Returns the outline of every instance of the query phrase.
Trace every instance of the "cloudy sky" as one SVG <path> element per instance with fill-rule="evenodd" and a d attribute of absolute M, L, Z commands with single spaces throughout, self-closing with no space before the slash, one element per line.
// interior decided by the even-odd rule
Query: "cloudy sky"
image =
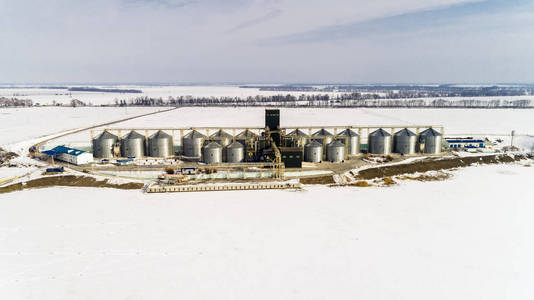
<path fill-rule="evenodd" d="M 239 83 L 244 82 L 267 83 L 289 82 L 398 83 L 441 83 L 534 82 L 534 0 L 247 0 L 0 0 L 0 83 L 196 83 Z"/>

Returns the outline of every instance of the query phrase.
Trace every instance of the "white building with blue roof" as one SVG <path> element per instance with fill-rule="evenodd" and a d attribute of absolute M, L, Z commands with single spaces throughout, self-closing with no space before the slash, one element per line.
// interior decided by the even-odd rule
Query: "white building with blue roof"
<path fill-rule="evenodd" d="M 71 148 L 63 146 L 57 146 L 50 150 L 44 151 L 42 153 L 52 156 L 56 159 L 62 161 L 77 165 L 81 165 L 88 164 L 93 162 L 93 154 L 82 150 Z"/>

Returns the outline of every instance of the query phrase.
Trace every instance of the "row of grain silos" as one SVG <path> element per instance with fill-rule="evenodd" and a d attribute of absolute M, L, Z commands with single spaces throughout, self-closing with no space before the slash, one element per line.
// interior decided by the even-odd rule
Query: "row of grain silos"
<path fill-rule="evenodd" d="M 418 136 L 407 128 L 403 129 L 392 135 L 381 128 L 369 134 L 368 141 L 368 153 L 375 154 L 385 154 L 396 153 L 409 155 L 419 153 L 435 154 L 441 152 L 442 134 L 431 128 L 422 131 Z M 309 136 L 298 129 L 288 134 L 295 137 L 304 145 L 304 154 L 305 161 L 312 162 L 321 162 L 323 159 L 323 152 L 326 148 L 326 160 L 333 162 L 338 162 L 344 160 L 345 150 L 348 155 L 356 155 L 360 153 L 360 135 L 349 129 L 344 130 L 335 136 L 323 128 Z M 344 146 L 347 142 L 347 147 Z"/>
<path fill-rule="evenodd" d="M 396 132 L 393 136 L 381 128 L 369 134 L 368 143 L 368 153 L 373 154 L 387 154 L 394 153 L 410 155 L 418 153 L 433 154 L 441 153 L 442 141 L 442 134 L 432 128 L 427 129 L 423 131 L 418 135 L 406 128 Z"/>
<path fill-rule="evenodd" d="M 119 139 L 119 137 L 107 131 L 105 131 L 93 140 L 92 139 L 93 156 L 97 158 L 128 157 L 169 157 L 174 155 L 173 141 L 172 136 L 162 131 L 159 131 L 152 135 L 147 140 L 145 136 L 133 130 L 123 137 Z"/>
<path fill-rule="evenodd" d="M 221 130 L 219 130 L 208 137 L 201 133 L 195 130 L 193 130 L 183 137 L 184 157 L 201 158 L 206 164 L 215 164 L 224 162 L 233 163 L 239 163 L 244 161 L 245 155 L 246 142 L 254 139 L 258 136 L 250 130 L 246 130 L 235 136 L 235 137 Z"/>

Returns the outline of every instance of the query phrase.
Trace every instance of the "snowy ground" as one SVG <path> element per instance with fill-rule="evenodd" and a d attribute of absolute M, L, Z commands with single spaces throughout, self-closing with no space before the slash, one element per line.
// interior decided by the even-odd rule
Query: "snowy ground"
<path fill-rule="evenodd" d="M 338 92 L 308 92 L 276 91 L 261 91 L 257 88 L 240 88 L 236 85 L 189 85 L 175 86 L 171 85 L 165 86 L 135 85 L 102 86 L 96 85 L 61 85 L 69 87 L 85 87 L 108 88 L 137 89 L 142 91 L 142 93 L 114 93 L 92 92 L 70 92 L 65 89 L 43 89 L 33 85 L 18 85 L 14 86 L 10 85 L 0 85 L 0 97 L 26 99 L 30 99 L 37 103 L 43 104 L 61 103 L 68 104 L 72 99 L 76 99 L 96 105 L 114 103 L 115 99 L 126 100 L 142 97 L 160 98 L 167 100 L 170 96 L 174 97 L 181 96 L 208 97 L 216 96 L 219 97 L 240 97 L 245 98 L 249 96 L 264 95 L 264 96 L 277 95 L 285 95 L 289 94 L 297 96 L 304 94 L 327 94 L 331 96 L 342 94 Z M 509 101 L 516 100 L 534 99 L 534 96 L 498 96 L 496 97 L 450 97 L 445 99 L 452 101 L 469 99 L 483 100 L 505 100 Z M 436 98 L 429 97 L 424 100 L 430 101 L 441 98 Z"/>
<path fill-rule="evenodd" d="M 307 187 L 301 192 L 279 191 L 252 191 L 145 195 L 140 192 L 99 189 L 50 188 L 0 195 L 0 291 L 4 299 L 346 299 L 511 299 L 515 300 L 532 299 L 534 275 L 534 194 L 530 185 L 534 169 L 517 164 L 474 167 L 457 171 L 453 179 L 441 182 L 413 182 L 389 188 L 347 188 Z"/>
<path fill-rule="evenodd" d="M 271 95 L 290 94 L 294 95 L 309 94 L 318 94 L 315 92 L 293 92 L 261 91 L 256 88 L 239 88 L 239 86 L 231 85 L 195 86 L 138 86 L 134 85 L 118 86 L 97 86 L 89 85 L 91 87 L 104 88 L 138 89 L 143 93 L 114 93 L 92 92 L 70 92 L 64 89 L 50 89 L 28 88 L 32 86 L 23 86 L 16 88 L 8 88 L 0 85 L 0 97 L 27 99 L 32 99 L 34 103 L 47 104 L 52 104 L 54 100 L 58 103 L 69 103 L 73 99 L 77 99 L 87 103 L 91 103 L 95 105 L 114 103 L 115 99 L 126 100 L 142 97 L 161 98 L 166 101 L 169 96 L 175 97 L 180 96 L 209 97 L 215 96 L 220 97 L 246 97 L 250 96 L 263 95 L 267 96 Z M 340 93 L 324 92 L 320 94 L 328 94 L 332 96 Z M 88 85 L 73 85 L 77 87 Z"/>
<path fill-rule="evenodd" d="M 130 108 L 98 107 L 71 108 L 65 107 L 33 107 L 31 108 L 0 108 L 0 146 L 43 136 L 67 130 L 79 128 L 110 121 L 117 120 L 169 108 Z"/>
<path fill-rule="evenodd" d="M 534 124 L 532 120 L 533 110 L 495 109 L 371 109 L 367 108 L 339 109 L 281 108 L 281 126 L 331 126 L 356 125 L 361 126 L 392 125 L 444 125 L 447 133 L 455 134 L 470 133 L 500 133 L 509 134 L 513 129 L 520 133 L 534 133 Z M 264 127 L 264 108 L 228 108 L 185 108 L 161 114 L 124 122 L 114 125 L 114 127 L 153 127 L 228 126 L 247 126 Z"/>

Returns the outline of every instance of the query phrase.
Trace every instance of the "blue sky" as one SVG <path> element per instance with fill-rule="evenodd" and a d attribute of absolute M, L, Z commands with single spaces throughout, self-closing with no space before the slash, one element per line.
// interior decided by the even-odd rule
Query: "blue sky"
<path fill-rule="evenodd" d="M 71 82 L 158 82 L 176 83 L 209 82 L 255 82 L 259 83 L 294 82 L 335 82 L 354 83 L 395 82 L 399 83 L 458 82 L 480 83 L 495 82 L 534 82 L 534 1 L 518 0 L 400 0 L 392 1 L 334 0 L 330 1 L 300 0 L 100 0 L 87 1 L 49 0 L 18 1 L 0 0 L 0 38 L 3 42 L 0 52 L 0 82 L 8 83 Z"/>

